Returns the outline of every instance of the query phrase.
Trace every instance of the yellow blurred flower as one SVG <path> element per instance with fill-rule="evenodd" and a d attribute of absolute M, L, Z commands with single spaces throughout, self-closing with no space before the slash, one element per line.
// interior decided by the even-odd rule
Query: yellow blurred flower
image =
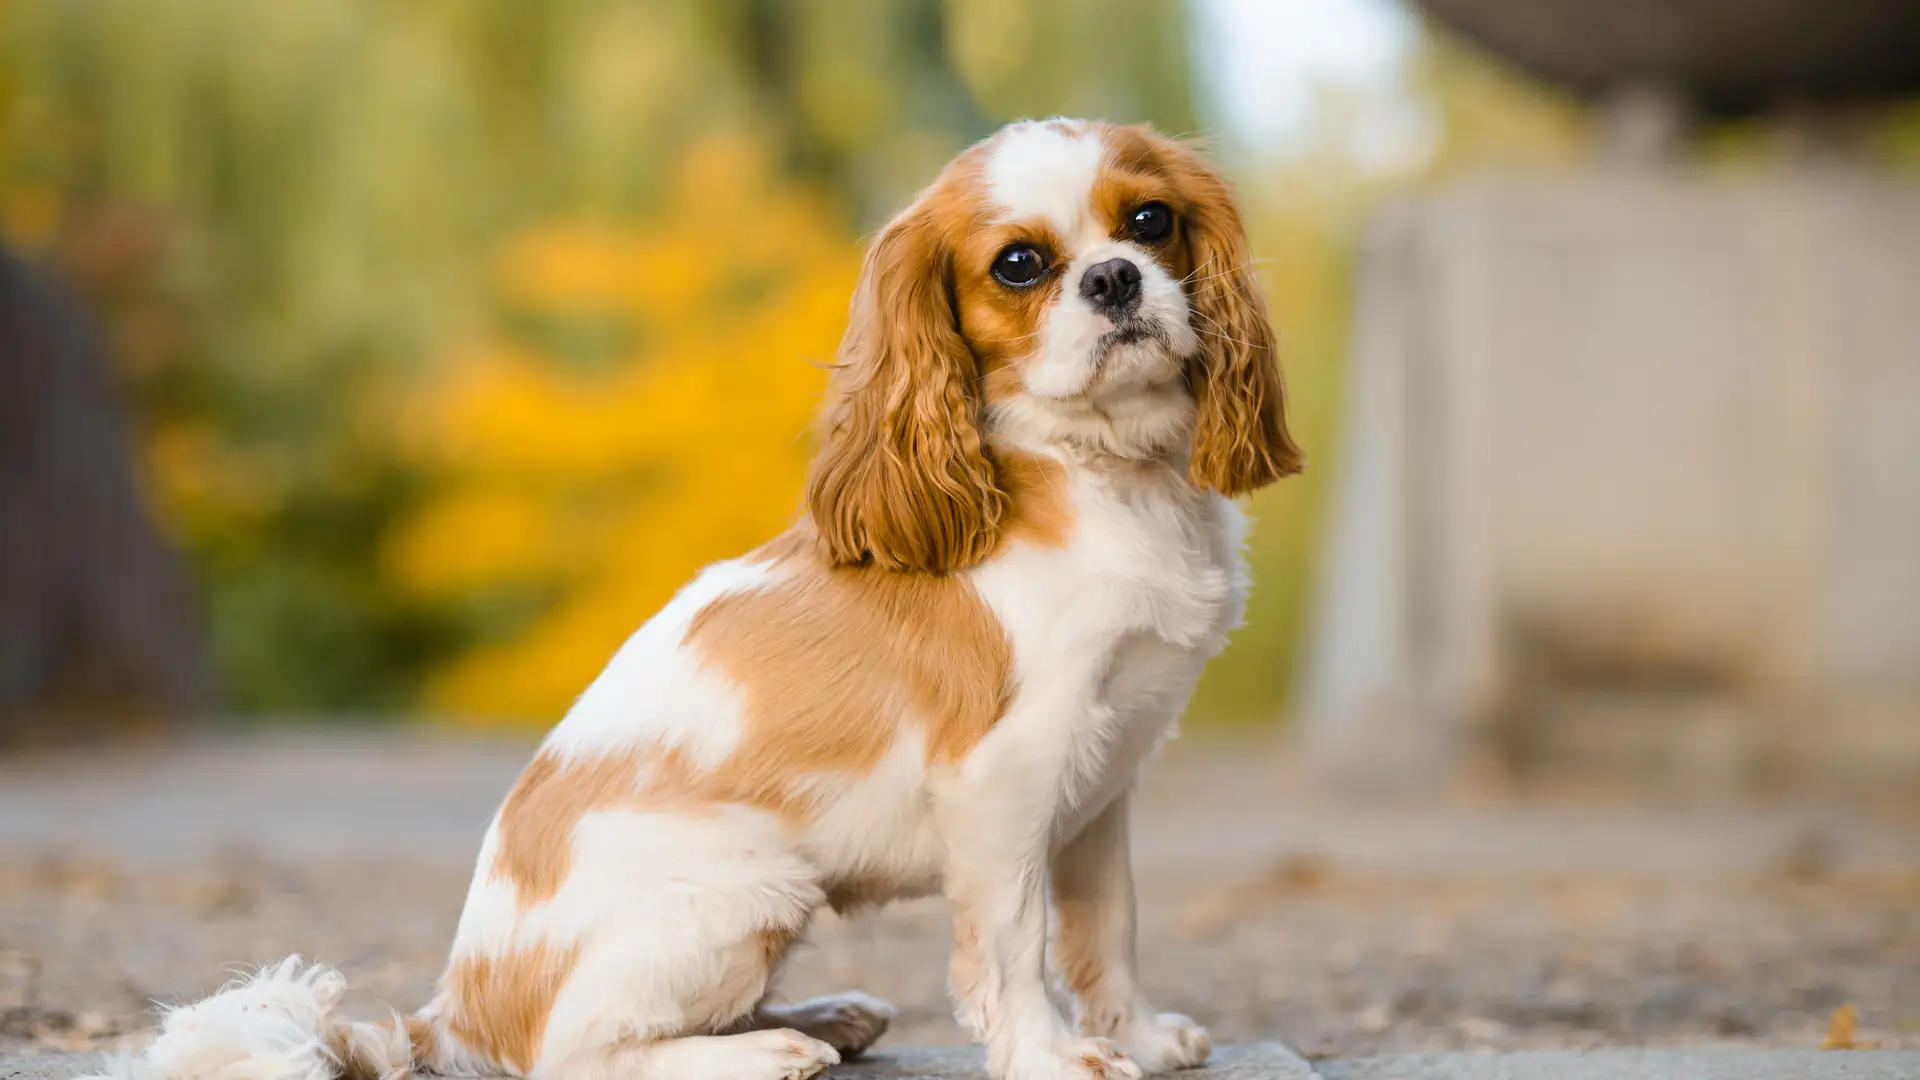
<path fill-rule="evenodd" d="M 525 622 L 490 637 L 428 678 L 429 705 L 485 724 L 552 720 L 583 689 L 619 644 L 707 562 L 740 554 L 783 528 L 795 512 L 808 458 L 805 433 L 819 401 L 859 264 L 855 241 L 817 199 L 775 185 L 765 155 L 750 143 L 727 138 L 689 153 L 656 220 L 618 225 L 566 223 L 530 231 L 503 246 L 496 269 L 503 306 L 561 322 L 583 314 L 616 321 L 631 345 L 616 363 L 583 369 L 566 363 L 539 333 L 504 328 L 489 339 L 442 357 L 410 402 L 412 451 L 437 479 L 437 493 L 387 542 L 384 569 L 399 589 L 423 601 L 454 602 L 504 584 L 536 584 L 554 588 L 556 600 Z"/>
<path fill-rule="evenodd" d="M 406 582 L 415 593 L 452 597 L 502 582 L 539 580 L 551 574 L 561 538 L 556 535 L 548 508 L 524 493 L 489 486 L 477 489 L 451 491 L 434 501 L 385 549 L 386 574 Z"/>
<path fill-rule="evenodd" d="M 531 305 L 560 310 L 618 309 L 625 299 L 625 284 L 637 271 L 634 247 L 616 234 L 582 225 L 558 225 L 526 234 L 506 246 L 497 263 L 496 275 L 503 291 L 512 298 Z"/>

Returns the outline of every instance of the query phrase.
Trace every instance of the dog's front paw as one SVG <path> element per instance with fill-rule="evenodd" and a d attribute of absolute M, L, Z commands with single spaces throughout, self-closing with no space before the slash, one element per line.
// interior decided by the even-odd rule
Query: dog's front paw
<path fill-rule="evenodd" d="M 1210 1037 L 1206 1029 L 1184 1015 L 1172 1013 L 1140 1015 L 1123 1034 L 1122 1043 L 1126 1054 L 1149 1075 L 1199 1066 L 1207 1060 L 1211 1049 Z"/>
<path fill-rule="evenodd" d="M 1144 1070 L 1110 1040 L 1103 1038 L 1084 1038 L 1064 1041 L 1055 1045 L 1049 1052 L 1017 1057 L 1010 1063 L 1001 1080 L 1142 1080 Z"/>

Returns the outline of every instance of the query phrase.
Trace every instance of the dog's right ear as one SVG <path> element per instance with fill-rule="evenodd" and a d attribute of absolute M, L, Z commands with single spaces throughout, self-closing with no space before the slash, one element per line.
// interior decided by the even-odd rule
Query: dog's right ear
<path fill-rule="evenodd" d="M 942 573 L 977 565 L 993 551 L 1009 503 L 983 445 L 978 362 L 960 334 L 952 300 L 950 249 L 924 198 L 892 221 L 869 249 L 853 301 L 826 412 L 822 446 L 808 482 L 807 508 L 836 565 L 869 563 L 887 569 Z"/>

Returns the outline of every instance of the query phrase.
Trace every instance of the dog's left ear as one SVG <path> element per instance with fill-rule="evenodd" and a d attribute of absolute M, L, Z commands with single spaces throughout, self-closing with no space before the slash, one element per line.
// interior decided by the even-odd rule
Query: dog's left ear
<path fill-rule="evenodd" d="M 1202 347 L 1191 368 L 1190 379 L 1198 408 L 1189 477 L 1197 485 L 1234 497 L 1302 471 L 1303 457 L 1285 425 L 1285 397 L 1276 344 L 1236 201 L 1228 182 L 1190 150 L 1180 148 L 1184 163 L 1182 186 L 1189 202 L 1184 222 L 1194 266 L 1188 293 Z"/>

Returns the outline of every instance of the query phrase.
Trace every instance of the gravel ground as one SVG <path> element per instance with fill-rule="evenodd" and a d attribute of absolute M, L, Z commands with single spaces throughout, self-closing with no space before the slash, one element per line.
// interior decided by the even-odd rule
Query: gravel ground
<path fill-rule="evenodd" d="M 1727 806 L 1667 810 L 1498 798 L 1391 807 L 1313 793 L 1280 752 L 1198 747 L 1172 756 L 1147 790 L 1141 839 L 1142 967 L 1156 1001 L 1204 1020 L 1220 1043 L 1279 1039 L 1316 1058 L 1489 1049 L 1577 1049 L 1608 1046 L 1816 1047 L 1837 1007 L 1856 1005 L 1862 1044 L 1920 1049 L 1920 834 L 1911 818 Z M 425 1000 L 459 910 L 472 845 L 425 847 L 411 858 L 240 852 L 205 816 L 245 823 L 244 802 L 210 798 L 195 765 L 212 751 L 193 750 L 143 763 L 65 762 L 0 771 L 0 999 L 0 1055 L 120 1046 L 151 1022 L 148 1004 L 208 992 L 232 966 L 300 951 L 343 967 L 364 997 L 409 1008 Z M 943 1045 L 961 1040 L 944 999 L 945 909 L 924 901 L 846 923 L 825 915 L 782 981 L 787 997 L 856 986 L 893 1000 L 902 1010 L 889 1043 Z M 389 745 L 376 738 L 334 753 L 398 769 L 408 759 L 457 762 L 474 783 L 423 783 L 444 811 L 485 818 L 500 771 L 432 744 Z M 139 791 L 139 829 L 208 834 L 151 859 L 100 806 L 131 787 Z M 279 758 L 310 759 L 311 747 L 272 741 L 218 752 L 235 785 Z M 404 818 L 404 797 L 332 788 L 315 792 L 348 819 Z M 372 850 L 404 849 L 408 826 L 397 823 Z M 329 812 L 281 808 L 290 815 L 330 820 Z M 83 802 L 95 815 L 74 833 Z"/>

